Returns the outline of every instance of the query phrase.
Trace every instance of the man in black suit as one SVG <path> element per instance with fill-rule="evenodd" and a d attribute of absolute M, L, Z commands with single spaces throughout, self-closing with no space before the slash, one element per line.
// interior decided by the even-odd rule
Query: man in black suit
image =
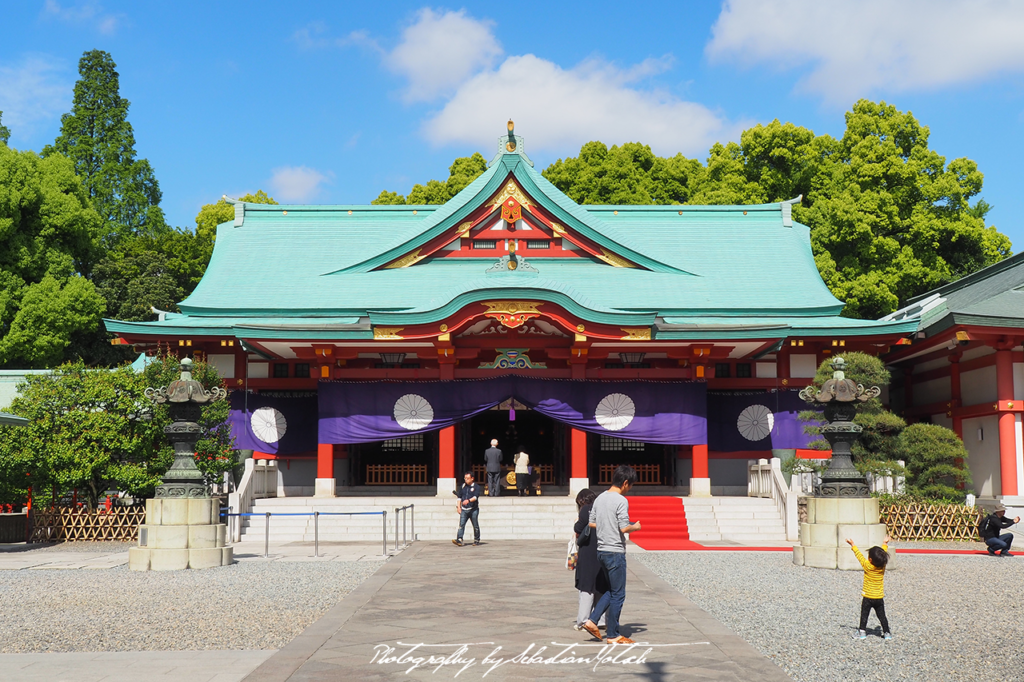
<path fill-rule="evenodd" d="M 489 496 L 500 496 L 501 478 L 501 469 L 503 453 L 498 447 L 498 439 L 491 439 L 491 447 L 486 450 L 484 455 L 486 467 L 488 492 Z"/>

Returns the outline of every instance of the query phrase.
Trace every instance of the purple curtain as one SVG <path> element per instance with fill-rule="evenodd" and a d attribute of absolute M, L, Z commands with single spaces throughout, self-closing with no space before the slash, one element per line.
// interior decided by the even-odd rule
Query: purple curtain
<path fill-rule="evenodd" d="M 384 440 L 441 429 L 474 416 L 511 397 L 549 417 L 578 429 L 633 440 L 663 444 L 696 444 L 706 442 L 705 383 L 642 381 L 578 381 L 543 379 L 507 375 L 493 379 L 449 382 L 362 382 L 328 381 L 319 383 L 319 441 L 325 443 L 358 443 Z"/>
<path fill-rule="evenodd" d="M 230 396 L 231 406 L 229 421 L 236 449 L 260 451 L 273 454 L 284 455 L 315 451 L 317 447 L 317 397 L 284 397 L 235 391 Z"/>
<path fill-rule="evenodd" d="M 798 411 L 807 409 L 807 404 L 798 398 L 798 391 L 783 390 L 767 392 L 708 392 L 707 397 L 708 421 L 708 444 L 710 450 L 724 452 L 759 450 L 804 448 L 813 437 L 803 433 L 803 423 L 797 420 Z"/>

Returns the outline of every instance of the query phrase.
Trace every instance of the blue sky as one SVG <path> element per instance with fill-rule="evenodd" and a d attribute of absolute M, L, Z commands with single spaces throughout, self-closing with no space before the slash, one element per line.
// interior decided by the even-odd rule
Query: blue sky
<path fill-rule="evenodd" d="M 463 3 L 449 6 L 407 2 L 349 3 L 84 2 L 49 0 L 7 4 L 0 53 L 0 108 L 15 148 L 39 150 L 59 133 L 60 115 L 70 109 L 79 56 L 91 49 L 107 50 L 116 60 L 139 155 L 150 160 L 163 191 L 163 207 L 171 225 L 191 227 L 201 204 L 263 188 L 281 201 L 317 203 L 369 203 L 383 188 L 406 193 L 413 183 L 445 178 L 452 159 L 479 151 L 489 159 L 510 116 L 538 168 L 577 152 L 586 140 L 646 142 L 661 156 L 679 153 L 703 160 L 714 141 L 737 140 L 742 129 L 777 118 L 838 137 L 844 130 L 844 114 L 857 98 L 883 99 L 913 113 L 931 130 L 930 146 L 949 160 L 964 156 L 976 160 L 985 176 L 984 198 L 994 206 L 988 220 L 1013 240 L 1017 251 L 1024 245 L 1024 222 L 1014 205 L 1024 177 L 1021 134 L 1024 110 L 1024 2 L 885 0 L 827 3 L 811 0 L 737 0 L 726 2 Z"/>

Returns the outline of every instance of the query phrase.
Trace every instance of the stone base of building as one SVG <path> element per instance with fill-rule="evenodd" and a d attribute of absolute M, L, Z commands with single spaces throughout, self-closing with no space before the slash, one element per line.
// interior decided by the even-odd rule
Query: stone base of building
<path fill-rule="evenodd" d="M 455 478 L 437 478 L 437 497 L 448 497 L 452 496 L 452 492 L 457 489 Z"/>
<path fill-rule="evenodd" d="M 314 497 L 324 497 L 331 498 L 336 497 L 336 478 L 315 478 Z"/>
<path fill-rule="evenodd" d="M 800 545 L 794 547 L 793 560 L 795 565 L 842 570 L 863 570 L 847 542 L 847 538 L 851 538 L 866 557 L 869 547 L 883 545 L 886 532 L 885 524 L 879 523 L 879 510 L 877 498 L 809 498 L 807 508 L 808 523 L 800 523 Z M 892 567 L 894 554 L 890 551 L 890 560 L 886 567 Z"/>
<path fill-rule="evenodd" d="M 689 497 L 711 497 L 711 483 L 710 478 L 690 478 L 689 481 Z"/>
<path fill-rule="evenodd" d="M 589 488 L 589 478 L 570 478 L 569 485 L 569 496 L 574 498 L 580 491 Z"/>
<path fill-rule="evenodd" d="M 226 546 L 226 524 L 219 523 L 219 507 L 217 499 L 207 497 L 187 499 L 155 498 L 146 501 L 146 524 L 139 527 L 139 546 L 129 549 L 129 569 L 139 571 L 157 571 L 208 568 L 233 564 L 233 548 Z"/>

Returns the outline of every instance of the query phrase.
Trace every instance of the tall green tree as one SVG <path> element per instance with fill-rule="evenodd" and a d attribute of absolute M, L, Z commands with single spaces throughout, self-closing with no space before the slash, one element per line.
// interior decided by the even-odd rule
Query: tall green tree
<path fill-rule="evenodd" d="M 42 158 L 31 152 L 20 152 L 0 144 L 0 367 L 51 367 L 76 356 L 75 345 L 97 331 L 105 304 L 92 283 L 82 275 L 90 271 L 97 252 L 96 238 L 102 221 L 91 207 L 86 193 L 69 160 L 60 155 Z"/>
<path fill-rule="evenodd" d="M 130 102 L 120 96 L 119 75 L 110 54 L 99 49 L 85 52 L 79 63 L 80 77 L 75 86 L 71 113 L 63 114 L 61 132 L 53 145 L 43 148 L 44 157 L 59 152 L 73 161 L 75 170 L 82 179 L 93 206 L 105 223 L 101 241 L 108 249 L 128 237 L 138 235 L 155 235 L 168 229 L 160 206 L 161 192 L 152 168 L 147 159 L 137 159 L 133 129 L 127 118 Z"/>
<path fill-rule="evenodd" d="M 892 311 L 911 297 L 961 277 L 1004 258 L 1011 252 L 1009 239 L 990 226 L 969 206 L 969 200 L 980 192 L 984 177 L 973 160 L 962 158 L 949 161 L 928 146 L 929 132 L 910 112 L 901 112 L 891 105 L 860 100 L 846 116 L 846 133 L 824 156 L 813 179 L 806 206 L 794 208 L 794 217 L 811 227 L 812 245 L 819 271 L 833 293 L 848 304 L 843 314 L 854 317 L 874 318 Z"/>
<path fill-rule="evenodd" d="M 2 111 L 0 111 L 0 144 L 6 145 L 8 142 L 11 134 L 10 129 L 2 124 Z"/>
<path fill-rule="evenodd" d="M 449 168 L 449 177 L 445 182 L 430 180 L 425 185 L 415 184 L 407 197 L 392 191 L 384 190 L 371 203 L 375 205 L 435 205 L 445 203 L 487 170 L 487 162 L 479 152 L 471 156 L 457 158 Z"/>

